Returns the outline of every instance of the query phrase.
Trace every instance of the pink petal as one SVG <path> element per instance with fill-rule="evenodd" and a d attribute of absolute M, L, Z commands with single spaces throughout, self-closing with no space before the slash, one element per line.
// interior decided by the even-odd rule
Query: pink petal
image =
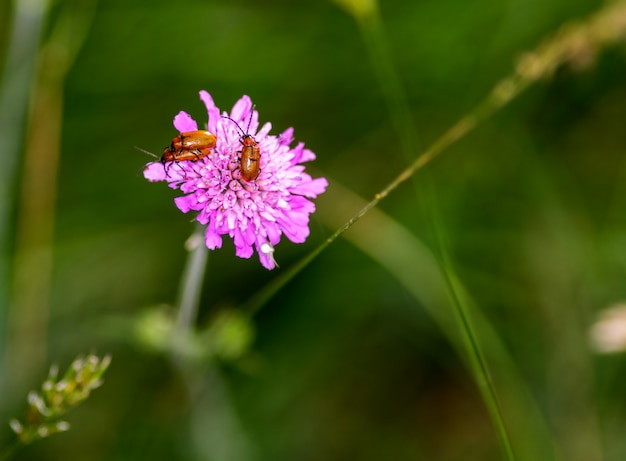
<path fill-rule="evenodd" d="M 230 117 L 236 121 L 240 122 L 249 118 L 252 105 L 251 99 L 246 95 L 244 95 L 235 103 L 231 111 Z"/>
<path fill-rule="evenodd" d="M 294 140 L 293 136 L 294 130 L 292 127 L 290 127 L 278 136 L 278 139 L 279 145 L 286 146 L 290 145 L 293 141 Z"/>
<path fill-rule="evenodd" d="M 184 213 L 186 213 L 194 209 L 194 205 L 197 201 L 193 195 L 184 195 L 186 196 L 176 197 L 174 200 L 176 207 Z"/>
<path fill-rule="evenodd" d="M 146 179 L 152 182 L 167 180 L 167 176 L 163 165 L 159 162 L 152 162 L 147 164 L 143 171 L 143 174 Z"/>
<path fill-rule="evenodd" d="M 318 178 L 305 182 L 300 183 L 295 187 L 289 188 L 290 192 L 296 194 L 310 198 L 314 198 L 321 194 L 325 192 L 325 191 L 328 186 L 328 181 L 324 177 Z"/>
<path fill-rule="evenodd" d="M 221 248 L 222 244 L 222 240 L 221 236 L 217 233 L 212 220 L 208 226 L 205 233 L 205 242 L 207 247 L 212 250 L 217 248 Z"/>
<path fill-rule="evenodd" d="M 180 132 L 196 131 L 198 128 L 197 122 L 187 113 L 181 110 L 174 118 L 173 124 L 176 129 Z"/>
<path fill-rule="evenodd" d="M 208 117 L 207 129 L 212 133 L 217 133 L 217 123 L 220 119 L 220 113 L 219 108 L 216 107 L 212 98 L 208 92 L 201 90 L 200 93 L 200 97 L 206 106 Z"/>

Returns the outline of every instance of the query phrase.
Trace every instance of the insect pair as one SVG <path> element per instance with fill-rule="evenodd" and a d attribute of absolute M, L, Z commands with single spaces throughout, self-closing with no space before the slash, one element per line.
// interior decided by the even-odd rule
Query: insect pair
<path fill-rule="evenodd" d="M 174 138 L 168 147 L 166 147 L 160 159 L 167 173 L 168 168 L 167 164 L 171 162 L 190 161 L 195 162 L 209 155 L 211 151 L 216 145 L 216 136 L 211 132 L 204 130 L 197 130 L 195 131 L 181 132 L 180 135 Z M 257 178 L 260 172 L 260 150 L 254 137 L 247 132 L 249 128 L 252 117 L 252 113 L 245 133 L 236 121 L 227 116 L 222 116 L 234 122 L 241 133 L 240 142 L 242 144 L 240 164 L 240 173 L 243 180 L 251 181 Z M 139 149 L 148 154 L 155 155 L 141 149 Z"/>

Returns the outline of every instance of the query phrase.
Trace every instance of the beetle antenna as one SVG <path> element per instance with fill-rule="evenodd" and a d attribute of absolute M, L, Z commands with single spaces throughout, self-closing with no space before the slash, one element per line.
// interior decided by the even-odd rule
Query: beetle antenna
<path fill-rule="evenodd" d="M 251 109 L 250 117 L 248 123 L 248 125 L 246 131 L 247 135 L 249 132 L 249 130 L 250 126 L 254 111 L 256 106 L 254 104 Z"/>
<path fill-rule="evenodd" d="M 220 117 L 228 119 L 234 123 L 236 123 L 235 124 L 240 132 L 241 132 L 242 136 L 246 135 L 245 134 L 245 133 L 238 123 L 235 120 L 228 116 L 224 115 L 223 115 Z"/>
<path fill-rule="evenodd" d="M 220 117 L 225 118 L 231 120 L 237 127 L 241 133 L 242 136 L 245 136 L 249 134 L 249 127 L 250 127 L 253 114 L 253 112 L 256 106 L 254 105 L 253 104 L 249 119 L 246 131 L 244 133 L 244 131 L 241 127 L 238 122 L 237 122 L 229 116 L 223 115 Z"/>
<path fill-rule="evenodd" d="M 134 148 L 150 156 L 155 158 L 160 159 L 160 157 L 155 154 L 141 148 L 136 146 L 134 146 Z"/>

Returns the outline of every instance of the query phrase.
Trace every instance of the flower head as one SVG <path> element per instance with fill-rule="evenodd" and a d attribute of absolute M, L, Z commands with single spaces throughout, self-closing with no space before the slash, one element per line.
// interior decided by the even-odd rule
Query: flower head
<path fill-rule="evenodd" d="M 206 225 L 205 242 L 209 249 L 221 248 L 223 234 L 233 238 L 237 257 L 250 258 L 255 249 L 263 266 L 271 270 L 276 264 L 273 256 L 274 248 L 283 234 L 294 243 L 303 243 L 309 234 L 309 215 L 315 211 L 315 205 L 309 200 L 324 192 L 328 184 L 325 178 L 312 178 L 301 163 L 315 159 L 315 154 L 299 143 L 292 147 L 293 127 L 276 136 L 269 134 L 272 125 L 268 122 L 259 128 L 258 114 L 248 96 L 244 96 L 236 102 L 229 114 L 221 114 L 207 91 L 200 91 L 200 97 L 206 106 L 208 114 L 207 130 L 216 135 L 216 144 L 209 155 L 200 155 L 197 159 L 166 163 L 156 162 L 148 164 L 144 171 L 145 178 L 151 181 L 168 181 L 170 187 L 181 190 L 185 195 L 175 198 L 175 204 L 183 212 L 197 211 L 196 220 Z M 186 112 L 180 112 L 174 119 L 174 126 L 181 133 L 198 130 L 198 125 Z M 254 171 L 252 175 L 246 170 L 242 176 L 242 155 Z M 251 149 L 258 146 L 257 159 Z"/>

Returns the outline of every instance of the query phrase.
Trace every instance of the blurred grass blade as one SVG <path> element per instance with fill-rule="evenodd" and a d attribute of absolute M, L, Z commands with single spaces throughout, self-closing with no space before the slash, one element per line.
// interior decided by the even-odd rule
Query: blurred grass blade
<path fill-rule="evenodd" d="M 10 372 L 12 386 L 21 387 L 29 380 L 29 375 L 44 367 L 46 359 L 46 343 L 49 297 L 53 264 L 52 243 L 55 215 L 57 184 L 57 173 L 60 154 L 63 106 L 63 90 L 65 78 L 89 29 L 95 8 L 95 2 L 89 0 L 67 4 L 54 24 L 49 38 L 45 42 L 38 57 L 36 79 L 30 98 L 30 107 L 24 153 L 23 176 L 19 201 L 16 234 L 14 273 L 11 307 L 8 313 L 8 337 L 6 351 L 6 367 Z"/>
<path fill-rule="evenodd" d="M 28 103 L 28 95 L 35 66 L 42 26 L 50 3 L 46 0 L 21 0 L 14 2 L 13 15 L 7 53 L 7 58 L 3 67 L 4 73 L 0 81 L 0 150 L 2 161 L 0 172 L 0 370 L 4 369 L 7 317 L 9 311 L 10 263 L 10 242 L 14 236 L 11 231 L 14 211 L 16 176 L 19 163 L 19 153 L 24 131 L 24 124 Z M 0 386 L 4 385 L 4 379 L 0 379 Z M 0 376 L 6 376 L 3 372 Z"/>
<path fill-rule="evenodd" d="M 358 24 L 368 51 L 370 55 L 371 64 L 378 79 L 392 122 L 400 140 L 400 147 L 406 162 L 410 163 L 416 156 L 420 148 L 419 139 L 416 128 L 413 122 L 410 108 L 403 83 L 395 67 L 386 37 L 377 0 L 333 0 L 355 18 Z"/>
<path fill-rule="evenodd" d="M 498 390 L 510 432 L 511 441 L 520 459 L 528 460 L 541 459 L 550 461 L 552 449 L 547 426 L 538 408 L 498 333 L 475 306 L 457 278 L 447 280 L 438 260 L 430 250 L 404 227 L 376 208 L 366 215 L 363 225 L 354 227 L 344 234 L 345 238 L 381 265 L 400 282 L 438 324 L 461 358 L 465 359 L 469 371 L 475 370 L 468 355 L 468 347 L 460 334 L 454 310 L 450 308 L 452 303 L 460 303 L 471 312 L 471 318 L 482 343 L 485 358 L 492 366 L 493 380 Z M 336 182 L 331 182 L 335 194 L 332 207 L 323 207 L 318 216 L 329 226 L 335 226 L 342 221 L 341 210 L 362 207 L 366 202 Z M 454 283 L 454 290 L 450 290 L 449 283 Z M 459 297 L 451 300 L 452 295 Z"/>

